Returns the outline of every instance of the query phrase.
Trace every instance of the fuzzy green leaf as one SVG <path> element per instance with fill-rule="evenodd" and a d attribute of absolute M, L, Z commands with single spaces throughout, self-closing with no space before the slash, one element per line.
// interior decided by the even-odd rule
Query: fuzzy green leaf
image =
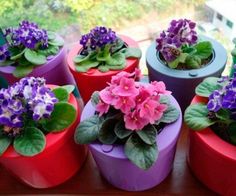
<path fill-rule="evenodd" d="M 82 55 L 78 55 L 73 59 L 74 63 L 80 63 L 84 61 L 89 59 L 89 55 L 86 56 Z"/>
<path fill-rule="evenodd" d="M 74 138 L 76 143 L 81 144 L 88 144 L 96 140 L 97 138 L 102 125 L 102 123 L 104 120 L 97 115 L 95 115 L 81 122 L 80 123 L 77 127 L 75 133 Z"/>
<path fill-rule="evenodd" d="M 157 132 L 154 126 L 152 125 L 149 125 L 145 126 L 142 130 L 138 131 L 137 132 L 138 135 L 143 141 L 144 142 L 147 144 L 151 145 L 155 143 L 156 142 L 156 138 Z"/>
<path fill-rule="evenodd" d="M 138 48 L 132 48 L 128 47 L 127 49 L 126 47 L 125 56 L 127 58 L 141 58 L 142 54 L 141 50 Z"/>
<path fill-rule="evenodd" d="M 75 90 L 75 86 L 73 85 L 64 85 L 60 87 L 66 90 L 68 94 L 70 94 Z"/>
<path fill-rule="evenodd" d="M 18 59 L 25 53 L 26 49 L 26 47 L 24 50 L 20 52 L 19 50 L 19 53 L 15 54 L 14 55 L 13 57 L 12 55 L 10 59 L 13 60 L 13 61 Z"/>
<path fill-rule="evenodd" d="M 20 154 L 26 156 L 33 156 L 37 154 L 38 154 L 44 150 L 46 144 L 46 140 L 44 135 L 42 131 L 35 127 L 27 127 L 26 129 L 25 127 L 23 134 L 20 136 L 15 138 L 14 141 L 13 145 L 15 150 Z"/>
<path fill-rule="evenodd" d="M 160 98 L 160 103 L 165 104 L 170 104 L 170 100 L 168 96 L 166 95 L 161 95 Z"/>
<path fill-rule="evenodd" d="M 129 137 L 129 138 L 125 144 L 125 149 L 124 147 L 125 154 L 131 162 L 132 162 L 137 166 L 142 169 L 146 170 L 150 168 L 155 162 L 157 159 L 158 153 L 157 144 L 155 143 L 151 145 L 147 144 L 140 139 L 137 135 L 133 134 Z"/>
<path fill-rule="evenodd" d="M 178 67 L 179 63 L 180 63 L 179 58 L 176 58 L 174 61 L 168 62 L 167 63 L 170 68 L 174 69 Z"/>
<path fill-rule="evenodd" d="M 112 49 L 112 51 L 113 54 L 117 51 L 121 49 L 124 45 L 124 41 L 119 38 L 118 38 L 115 44 L 114 43 L 114 47 L 113 45 L 111 49 Z"/>
<path fill-rule="evenodd" d="M 114 128 L 117 122 L 117 120 L 115 119 L 108 118 L 110 119 L 107 119 L 103 122 L 100 130 L 98 136 L 99 141 L 103 143 L 104 144 L 113 144 L 117 139 L 117 137 L 114 131 Z"/>
<path fill-rule="evenodd" d="M 220 79 L 216 77 L 209 77 L 205 79 L 196 87 L 195 92 L 198 95 L 204 97 L 209 97 L 209 95 L 215 90 L 217 90 L 221 87 L 217 81 Z"/>
<path fill-rule="evenodd" d="M 52 40 L 56 38 L 57 34 L 56 33 L 51 31 L 47 31 L 49 41 L 50 40 Z"/>
<path fill-rule="evenodd" d="M 10 145 L 11 143 L 11 139 L 9 138 L 5 135 L 0 135 L 0 156 L 5 152 Z"/>
<path fill-rule="evenodd" d="M 110 57 L 110 58 L 106 60 L 106 64 L 112 66 L 116 66 L 125 64 L 126 60 L 125 59 L 125 54 L 124 54 L 120 52 L 119 52 L 117 53 L 116 53 L 111 56 Z"/>
<path fill-rule="evenodd" d="M 86 60 L 82 62 L 78 64 L 77 63 L 76 70 L 79 72 L 86 72 L 91 68 L 97 67 L 99 64 L 99 62 L 97 61 Z"/>
<path fill-rule="evenodd" d="M 209 58 L 212 53 L 213 48 L 211 43 L 208 41 L 202 41 L 204 42 L 200 42 L 193 47 L 196 49 L 195 55 L 196 55 L 201 59 L 205 59 Z"/>
<path fill-rule="evenodd" d="M 104 73 L 109 71 L 109 70 L 108 66 L 104 65 L 100 65 L 99 67 L 98 65 L 98 69 L 99 71 Z"/>
<path fill-rule="evenodd" d="M 104 62 L 110 58 L 110 51 L 111 45 L 106 45 L 104 49 L 98 52 L 97 56 L 96 57 L 97 60 L 100 61 L 104 61 Z"/>
<path fill-rule="evenodd" d="M 114 130 L 114 131 L 116 135 L 119 139 L 123 139 L 129 136 L 134 131 L 128 130 L 125 128 L 125 125 L 123 121 L 124 120 L 120 121 L 117 123 L 116 124 Z"/>
<path fill-rule="evenodd" d="M 13 75 L 17 78 L 22 78 L 26 76 L 32 72 L 33 71 L 33 67 L 32 65 L 30 66 L 26 66 L 20 65 L 22 66 L 17 66 L 13 72 Z"/>
<path fill-rule="evenodd" d="M 27 49 L 26 50 L 24 54 L 25 58 L 30 62 L 33 64 L 37 65 L 41 65 L 46 63 L 47 62 L 46 58 L 47 57 L 33 50 Z"/>
<path fill-rule="evenodd" d="M 191 105 L 185 110 L 184 119 L 186 123 L 191 129 L 196 130 L 201 130 L 214 124 L 215 122 L 211 120 L 207 117 L 208 113 L 208 111 L 207 106 L 201 103 L 199 104 L 195 104 Z"/>
<path fill-rule="evenodd" d="M 38 50 L 38 53 L 44 56 L 56 55 L 59 51 L 59 47 L 57 46 L 49 45 L 48 47 L 44 49 Z"/>
<path fill-rule="evenodd" d="M 57 132 L 62 131 L 66 128 L 70 126 L 74 121 L 76 117 L 76 111 L 74 107 L 70 104 L 63 102 L 59 102 L 54 105 L 54 109 L 49 119 L 46 119 L 43 121 L 41 123 L 46 131 L 53 132 Z"/>
<path fill-rule="evenodd" d="M 55 46 L 59 46 L 59 47 L 64 45 L 64 41 L 61 37 L 57 36 L 53 39 L 48 41 L 48 44 L 51 45 Z"/>
<path fill-rule="evenodd" d="M 52 90 L 56 97 L 59 101 L 60 102 L 68 102 L 69 96 L 69 95 L 66 89 L 59 87 L 57 88 L 56 88 Z"/>
<path fill-rule="evenodd" d="M 15 62 L 10 60 L 6 60 L 4 61 L 0 61 L 0 66 L 4 67 L 2 66 L 8 66 L 14 63 Z"/>
<path fill-rule="evenodd" d="M 198 56 L 194 55 L 188 55 L 186 58 L 186 65 L 190 68 L 196 69 L 200 67 L 201 63 L 201 60 Z"/>
<path fill-rule="evenodd" d="M 91 98 L 91 102 L 93 106 L 96 106 L 99 102 L 99 91 L 95 91 L 92 95 Z"/>
<path fill-rule="evenodd" d="M 163 115 L 159 121 L 160 122 L 167 123 L 171 123 L 175 121 L 179 118 L 180 113 L 178 109 L 174 106 L 172 105 L 168 105 L 168 106 L 167 110 L 163 113 Z"/>

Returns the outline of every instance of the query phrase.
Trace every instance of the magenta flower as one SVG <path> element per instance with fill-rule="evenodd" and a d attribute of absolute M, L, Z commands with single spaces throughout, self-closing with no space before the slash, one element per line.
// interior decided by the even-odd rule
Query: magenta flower
<path fill-rule="evenodd" d="M 171 93 L 171 91 L 167 91 L 164 82 L 160 81 L 161 82 L 154 81 L 150 83 L 147 88 L 153 93 L 159 94 L 163 94 L 170 95 Z"/>
<path fill-rule="evenodd" d="M 110 107 L 110 105 L 105 103 L 101 101 L 96 105 L 96 111 L 100 112 L 99 113 L 99 116 L 103 116 L 102 115 L 107 113 Z"/>
<path fill-rule="evenodd" d="M 134 109 L 135 105 L 134 97 L 124 97 L 120 96 L 117 100 L 115 104 L 114 103 L 114 108 L 116 109 L 120 109 L 124 114 L 125 112 L 125 114 L 130 112 L 133 107 Z"/>
<path fill-rule="evenodd" d="M 149 120 L 151 120 L 150 123 L 152 124 L 156 121 L 160 119 L 161 119 L 162 115 L 163 117 L 164 110 L 165 112 L 168 107 L 167 105 L 158 103 L 158 105 L 155 109 L 154 114 L 152 119 Z"/>
<path fill-rule="evenodd" d="M 116 101 L 116 97 L 112 92 L 110 87 L 108 87 L 104 89 L 101 91 L 100 91 L 99 95 L 101 99 L 104 103 L 114 105 L 114 104 Z"/>
<path fill-rule="evenodd" d="M 143 86 L 140 86 L 139 89 L 139 93 L 136 97 L 136 104 L 139 105 L 140 103 L 140 106 L 142 102 L 143 103 L 146 99 L 152 95 L 148 89 Z"/>
<path fill-rule="evenodd" d="M 149 120 L 146 118 L 144 118 L 140 117 L 139 112 L 136 110 L 134 110 L 134 111 L 124 115 L 124 120 L 126 129 L 133 130 L 137 130 L 135 131 L 142 130 L 143 127 L 149 123 Z"/>
<path fill-rule="evenodd" d="M 150 123 L 152 124 L 156 121 L 155 116 L 156 118 L 155 111 L 159 104 L 157 101 L 150 98 L 147 98 L 141 105 L 139 113 L 140 115 L 140 117 L 149 119 Z"/>
<path fill-rule="evenodd" d="M 132 79 L 127 78 L 123 77 L 122 79 L 121 77 L 120 83 L 119 85 L 115 87 L 112 91 L 115 95 L 122 96 L 136 96 L 139 92 L 137 88 L 135 86 L 135 81 Z"/>

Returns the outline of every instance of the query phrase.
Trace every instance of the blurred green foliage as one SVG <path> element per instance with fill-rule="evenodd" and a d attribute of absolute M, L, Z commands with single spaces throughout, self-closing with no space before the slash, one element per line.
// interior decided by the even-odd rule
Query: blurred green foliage
<path fill-rule="evenodd" d="M 25 19 L 36 22 L 42 27 L 54 31 L 58 31 L 71 24 L 79 24 L 83 32 L 86 32 L 93 27 L 97 25 L 102 25 L 116 27 L 120 25 L 123 20 L 132 20 L 138 18 L 151 11 L 166 12 L 178 3 L 192 4 L 196 5 L 204 3 L 205 0 L 0 0 L 0 23 L 1 27 L 16 26 L 21 20 Z"/>

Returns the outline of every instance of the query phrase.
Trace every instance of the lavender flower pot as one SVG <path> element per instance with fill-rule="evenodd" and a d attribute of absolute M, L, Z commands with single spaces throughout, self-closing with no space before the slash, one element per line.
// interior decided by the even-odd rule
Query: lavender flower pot
<path fill-rule="evenodd" d="M 173 163 L 176 149 L 177 142 L 181 128 L 182 122 L 182 116 L 181 114 L 177 121 L 171 124 L 167 125 L 157 137 L 156 139 L 159 151 L 158 158 L 151 168 L 147 170 L 143 170 L 139 168 L 131 162 L 128 159 L 124 153 L 124 146 L 116 144 L 114 145 L 104 145 L 98 142 L 95 142 L 89 145 L 89 147 L 100 171 L 107 181 L 116 187 L 124 190 L 131 191 L 140 191 L 152 188 L 162 182 L 168 175 L 173 167 Z M 93 115 L 95 110 L 90 101 L 89 101 L 82 112 L 81 121 Z M 173 103 L 180 111 L 180 108 L 176 100 L 170 95 L 172 105 Z"/>
<path fill-rule="evenodd" d="M 156 50 L 156 44 L 157 43 L 153 42 L 148 49 L 146 55 L 146 64 L 148 69 L 149 81 L 162 81 L 165 83 L 168 90 L 172 91 L 173 96 L 176 98 L 183 112 L 191 101 L 195 94 L 195 88 L 201 81 L 207 77 L 213 76 L 219 78 L 225 67 L 227 59 L 227 54 L 225 48 L 218 42 L 208 37 L 202 36 L 202 39 L 211 42 L 213 47 L 213 51 L 212 60 L 204 67 L 199 69 L 185 70 L 180 70 L 172 69 L 166 66 L 160 58 L 159 54 Z"/>

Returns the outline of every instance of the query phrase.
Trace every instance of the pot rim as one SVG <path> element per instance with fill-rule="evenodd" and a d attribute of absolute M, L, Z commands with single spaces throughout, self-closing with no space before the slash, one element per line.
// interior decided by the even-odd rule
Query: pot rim
<path fill-rule="evenodd" d="M 141 59 L 135 58 L 130 58 L 126 59 L 126 66 L 124 69 L 120 70 L 111 70 L 107 72 L 101 72 L 97 69 L 96 68 L 92 68 L 86 72 L 77 72 L 75 68 L 75 64 L 73 61 L 73 60 L 78 53 L 82 48 L 82 45 L 78 42 L 76 42 L 74 46 L 69 52 L 66 59 L 69 68 L 73 74 L 89 76 L 94 77 L 92 76 L 96 77 L 111 76 L 116 74 L 120 72 L 120 71 L 124 71 L 131 65 L 140 60 Z M 128 46 L 132 47 L 139 48 L 139 46 L 137 42 L 131 38 L 127 36 L 123 35 L 119 35 L 119 36 Z"/>
<path fill-rule="evenodd" d="M 49 153 L 57 144 L 58 146 L 58 147 L 62 145 L 61 141 L 65 138 L 69 137 L 70 136 L 69 131 L 74 125 L 75 122 L 78 121 L 79 113 L 79 107 L 76 99 L 73 94 L 70 94 L 70 96 L 68 102 L 69 103 L 75 107 L 76 111 L 76 117 L 73 123 L 68 127 L 60 132 L 50 133 L 49 132 L 46 136 L 45 134 L 46 142 L 46 144 L 44 150 L 40 153 L 36 155 L 31 157 L 25 156 L 27 158 L 32 158 L 41 156 L 46 153 Z M 0 159 L 3 158 L 16 158 L 24 156 L 19 154 L 14 150 L 12 143 L 8 148 L 0 157 Z M 54 88 L 58 86 L 54 85 L 46 85 L 49 86 L 50 88 Z"/>
<path fill-rule="evenodd" d="M 190 134 L 192 134 L 204 143 L 205 143 L 209 150 L 213 151 L 231 160 L 236 161 L 236 146 L 233 145 L 225 141 L 215 134 L 211 128 L 208 127 L 200 131 L 195 131 L 191 129 L 189 131 L 193 132 Z M 206 102 L 206 98 L 201 97 L 199 96 L 195 96 L 190 104 L 202 102 Z"/>
<path fill-rule="evenodd" d="M 154 41 L 149 47 L 146 52 L 146 61 L 147 67 L 152 69 L 163 74 L 176 78 L 187 79 L 202 78 L 215 73 L 225 67 L 227 60 L 227 53 L 224 47 L 217 41 L 213 39 L 206 36 L 201 35 L 202 40 L 206 41 L 210 41 L 213 47 L 213 56 L 212 60 L 208 63 L 208 65 L 198 69 L 184 70 L 182 70 L 172 69 L 163 64 L 162 60 L 160 60 L 158 53 L 160 53 L 156 51 L 156 42 Z"/>
<path fill-rule="evenodd" d="M 157 135 L 156 140 L 158 144 L 158 151 L 164 153 L 168 151 L 170 146 L 171 146 L 175 145 L 176 139 L 178 136 L 180 132 L 182 124 L 182 113 L 179 105 L 175 98 L 171 95 L 169 95 L 172 104 L 176 106 L 180 113 L 179 118 L 174 122 L 170 124 L 167 124 L 163 129 L 160 134 Z M 114 147 L 111 152 L 104 152 L 101 147 L 103 145 L 99 142 L 95 142 L 88 145 L 92 148 L 104 155 L 116 158 L 123 159 L 128 159 L 124 153 L 123 146 L 123 145 L 118 144 L 114 144 L 115 149 Z M 90 100 L 86 105 L 81 116 L 81 121 L 82 121 L 91 116 L 94 114 L 95 109 Z M 168 129 L 172 129 L 172 131 L 168 131 Z"/>

